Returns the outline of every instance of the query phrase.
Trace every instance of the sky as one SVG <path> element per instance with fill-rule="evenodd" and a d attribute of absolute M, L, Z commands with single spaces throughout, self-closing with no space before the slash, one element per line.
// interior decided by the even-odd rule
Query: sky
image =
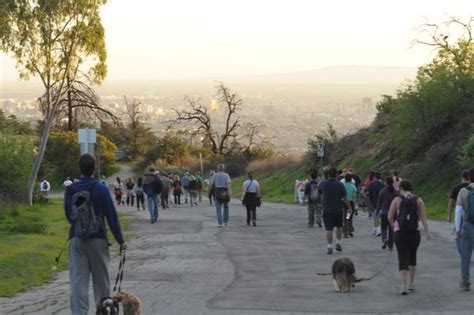
<path fill-rule="evenodd" d="M 101 12 L 105 29 L 108 55 L 108 80 L 136 80 L 206 78 L 217 78 L 223 76 L 241 76 L 283 73 L 316 69 L 338 65 L 363 65 L 417 67 L 430 61 L 434 55 L 430 48 L 419 46 L 412 47 L 412 41 L 419 36 L 417 29 L 424 22 L 441 22 L 454 15 L 464 20 L 474 15 L 474 0 L 409 0 L 387 1 L 365 0 L 231 0 L 109 0 Z M 1 80 L 17 80 L 18 76 L 11 58 L 2 53 L 0 64 Z"/>

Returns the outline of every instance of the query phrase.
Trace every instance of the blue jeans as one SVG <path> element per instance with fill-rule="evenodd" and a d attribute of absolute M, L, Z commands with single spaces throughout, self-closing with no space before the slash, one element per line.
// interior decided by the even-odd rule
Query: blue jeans
<path fill-rule="evenodd" d="M 459 246 L 461 254 L 461 281 L 466 284 L 470 284 L 470 265 L 472 253 L 474 238 L 474 225 L 467 222 L 463 224 L 462 233 L 462 239 L 460 242 Z"/>
<path fill-rule="evenodd" d="M 217 222 L 219 225 L 226 224 L 228 223 L 229 217 L 229 207 L 228 203 L 226 203 L 222 204 L 217 201 L 217 199 L 214 199 L 215 203 L 216 213 Z M 224 209 L 223 214 L 223 219 L 222 216 L 222 205 Z"/>
<path fill-rule="evenodd" d="M 147 204 L 150 215 L 150 220 L 157 220 L 159 215 L 158 212 L 158 206 L 157 199 L 157 195 L 147 195 Z"/>

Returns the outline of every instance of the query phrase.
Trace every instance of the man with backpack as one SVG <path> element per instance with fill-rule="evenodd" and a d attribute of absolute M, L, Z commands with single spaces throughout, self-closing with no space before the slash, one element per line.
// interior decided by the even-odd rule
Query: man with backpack
<path fill-rule="evenodd" d="M 47 181 L 45 177 L 44 177 L 40 183 L 40 194 L 45 197 L 47 197 L 51 187 L 49 182 Z"/>
<path fill-rule="evenodd" d="M 121 250 L 125 250 L 127 246 L 123 238 L 115 207 L 108 188 L 98 183 L 93 177 L 96 161 L 92 155 L 84 154 L 79 158 L 79 169 L 82 175 L 80 180 L 70 185 L 66 190 L 64 198 L 65 215 L 71 226 L 69 234 L 70 241 L 69 248 L 70 304 L 72 315 L 83 315 L 88 314 L 89 304 L 89 280 L 92 275 L 95 304 L 99 305 L 102 299 L 110 296 L 110 282 L 108 269 L 109 257 L 108 241 L 106 235 L 105 219 L 115 239 L 120 245 Z"/>
<path fill-rule="evenodd" d="M 460 191 L 457 198 L 455 213 L 455 230 L 456 240 L 461 257 L 461 278 L 460 287 L 462 291 L 470 291 L 470 265 L 474 240 L 474 167 L 469 170 L 470 179 L 471 183 Z"/>
<path fill-rule="evenodd" d="M 315 220 L 315 214 L 316 216 L 316 221 L 317 225 L 321 228 L 322 227 L 321 218 L 321 200 L 319 192 L 319 183 L 317 179 L 318 173 L 316 169 L 311 172 L 311 180 L 305 185 L 305 189 L 303 203 L 308 198 L 308 228 L 313 228 Z"/>
<path fill-rule="evenodd" d="M 152 166 L 149 170 L 149 173 L 145 174 L 144 178 L 143 189 L 147 197 L 147 205 L 150 215 L 150 223 L 155 223 L 159 217 L 158 208 L 158 198 L 163 188 L 163 185 L 159 177 L 155 172 L 155 170 Z"/>

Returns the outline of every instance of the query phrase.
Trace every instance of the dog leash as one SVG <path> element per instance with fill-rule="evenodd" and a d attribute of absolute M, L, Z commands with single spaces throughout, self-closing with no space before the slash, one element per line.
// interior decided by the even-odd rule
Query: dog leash
<path fill-rule="evenodd" d="M 373 279 L 380 275 L 386 268 L 391 259 L 393 252 L 394 251 L 390 251 L 390 253 L 383 267 L 377 272 L 373 275 L 367 278 L 359 278 L 354 281 L 357 282 L 368 281 Z"/>
<path fill-rule="evenodd" d="M 115 283 L 113 290 L 113 292 L 121 293 L 121 286 L 123 278 L 125 261 L 126 261 L 126 250 L 122 250 L 121 248 L 120 253 L 120 259 L 118 271 L 116 278 Z"/>
<path fill-rule="evenodd" d="M 355 282 L 359 282 L 372 280 L 373 279 L 380 275 L 386 268 L 391 259 L 391 257 L 393 253 L 393 251 L 391 251 L 383 267 L 378 272 L 371 276 L 366 278 L 359 278 L 355 280 Z M 332 275 L 332 271 L 331 273 L 315 273 L 319 276 L 327 276 Z"/>
<path fill-rule="evenodd" d="M 56 265 L 53 268 L 55 271 L 59 265 L 60 259 L 70 240 L 70 238 L 68 238 L 64 244 L 57 257 L 55 257 L 55 261 Z"/>

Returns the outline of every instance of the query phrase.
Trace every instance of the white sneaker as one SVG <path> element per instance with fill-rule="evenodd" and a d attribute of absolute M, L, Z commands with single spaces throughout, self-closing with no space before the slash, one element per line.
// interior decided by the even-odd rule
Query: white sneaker
<path fill-rule="evenodd" d="M 219 227 L 219 228 L 223 226 L 222 224 L 218 224 L 217 227 Z"/>
<path fill-rule="evenodd" d="M 381 229 L 382 228 L 378 227 L 376 229 L 376 234 L 375 234 L 377 237 L 381 235 Z"/>

